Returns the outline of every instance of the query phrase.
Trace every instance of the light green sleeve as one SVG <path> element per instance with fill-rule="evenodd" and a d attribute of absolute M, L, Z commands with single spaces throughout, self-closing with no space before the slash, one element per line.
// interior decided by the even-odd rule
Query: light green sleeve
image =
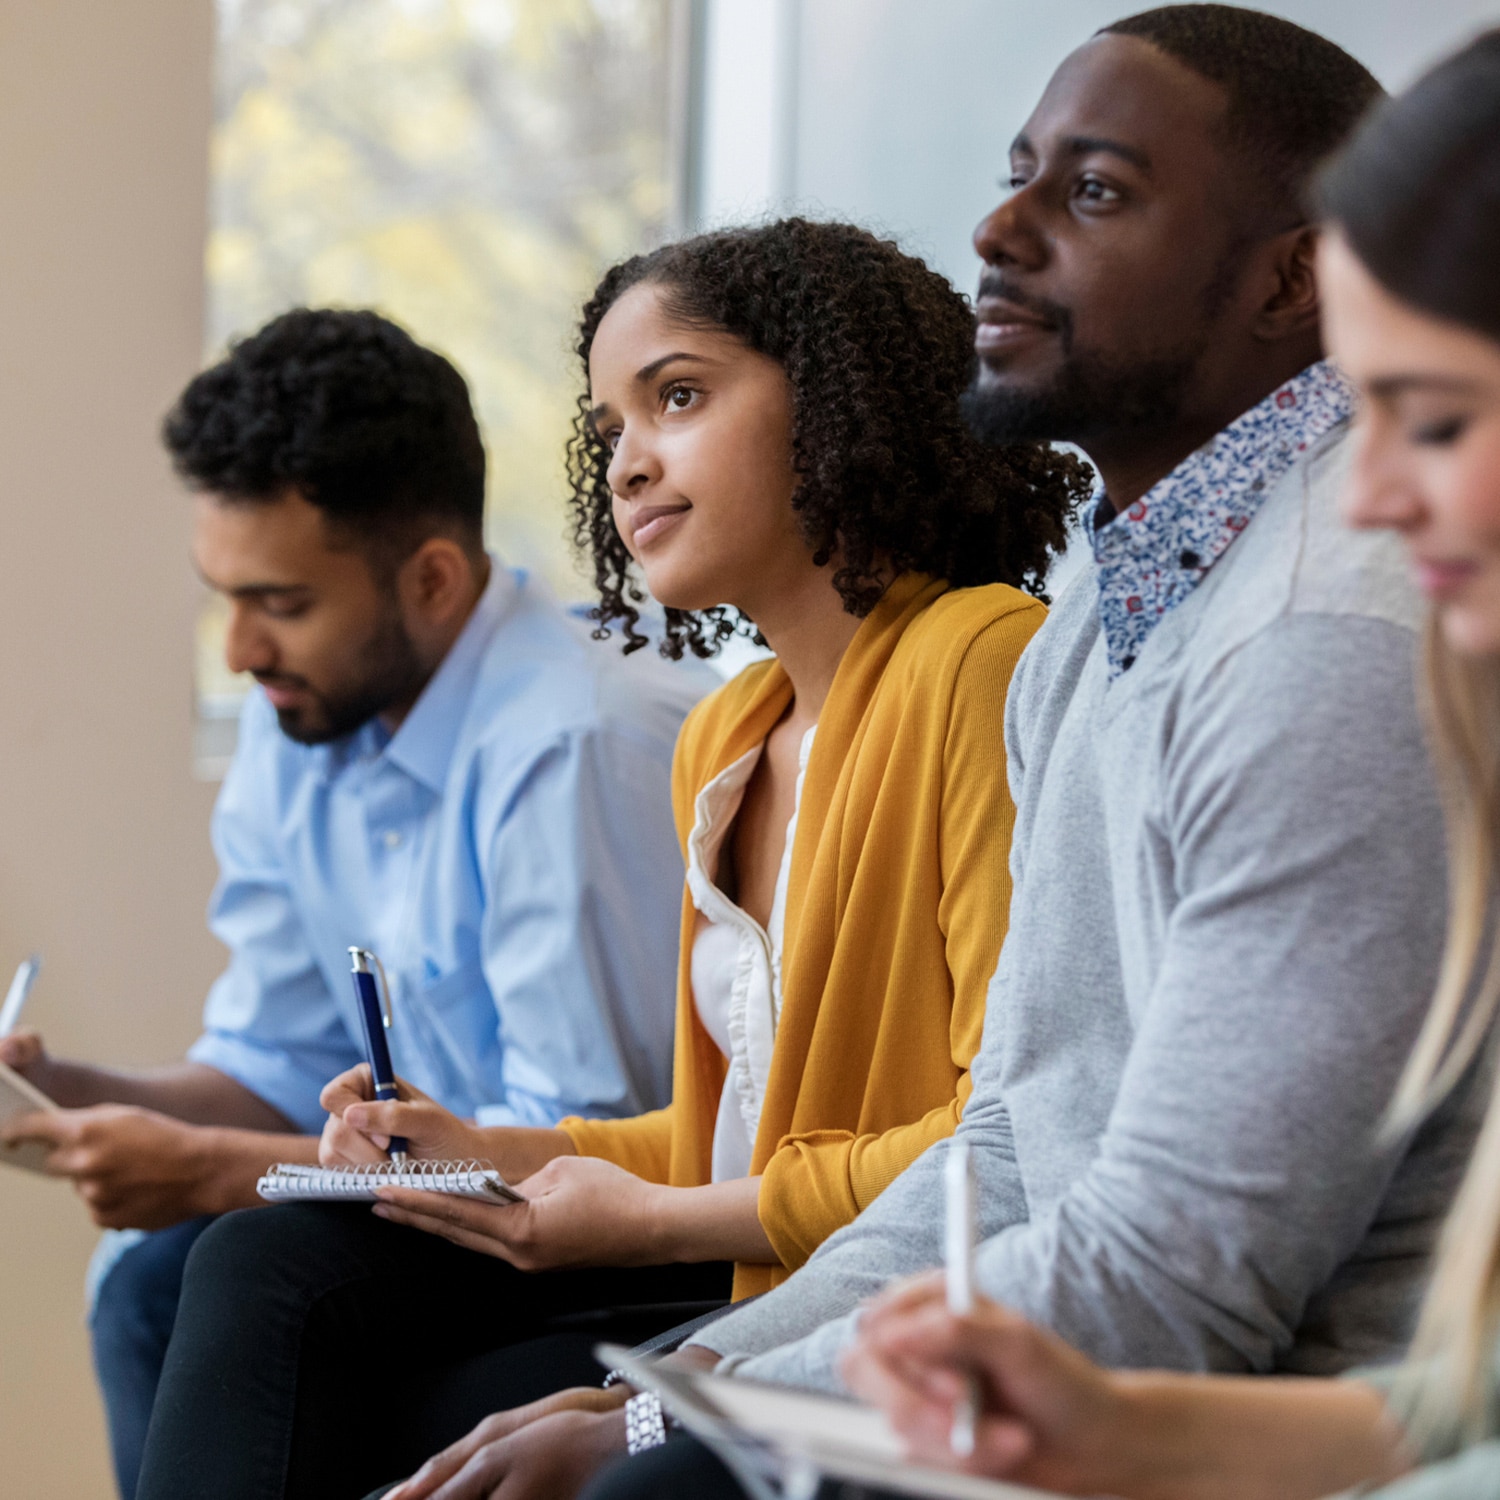
<path fill-rule="evenodd" d="M 1373 1491 L 1359 1491 L 1360 1500 L 1500 1500 L 1500 1440 L 1492 1440 L 1467 1448 L 1456 1456 L 1437 1463 L 1427 1464 L 1392 1484 Z M 1345 1500 L 1354 1500 L 1352 1492 Z"/>
<path fill-rule="evenodd" d="M 1451 1443 L 1433 1443 L 1421 1454 L 1423 1464 L 1405 1477 L 1379 1489 L 1349 1492 L 1337 1500 L 1342 1500 L 1394 1500 L 1500 1500 L 1500 1438 L 1495 1438 L 1457 1449 Z M 1346 1377 L 1376 1388 L 1398 1418 L 1404 1421 L 1415 1389 L 1410 1367 L 1397 1365 L 1356 1370 Z M 1500 1432 L 1500 1420 L 1491 1420 L 1490 1432 Z"/>

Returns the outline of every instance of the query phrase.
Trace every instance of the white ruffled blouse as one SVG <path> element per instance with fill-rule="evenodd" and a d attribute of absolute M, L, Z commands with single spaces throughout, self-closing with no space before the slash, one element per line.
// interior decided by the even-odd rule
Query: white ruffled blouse
<path fill-rule="evenodd" d="M 774 892 L 768 928 L 764 928 L 724 894 L 709 872 L 718 870 L 719 858 L 765 744 L 759 745 L 728 767 L 703 788 L 695 801 L 695 822 L 688 840 L 687 886 L 698 916 L 689 963 L 695 1009 L 706 1031 L 725 1056 L 729 1065 L 716 1119 L 711 1160 L 713 1182 L 747 1177 L 768 1079 L 771 1055 L 781 1010 L 781 955 L 785 926 L 787 884 L 805 774 L 816 725 L 802 739 L 794 802 Z"/>

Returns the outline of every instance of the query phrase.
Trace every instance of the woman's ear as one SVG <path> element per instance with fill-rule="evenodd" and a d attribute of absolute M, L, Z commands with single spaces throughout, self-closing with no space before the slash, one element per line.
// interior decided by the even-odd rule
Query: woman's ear
<path fill-rule="evenodd" d="M 1267 245 L 1271 283 L 1270 294 L 1262 305 L 1255 327 L 1257 335 L 1268 342 L 1277 341 L 1317 327 L 1320 311 L 1316 264 L 1319 230 L 1313 225 L 1303 225 L 1280 234 Z"/>

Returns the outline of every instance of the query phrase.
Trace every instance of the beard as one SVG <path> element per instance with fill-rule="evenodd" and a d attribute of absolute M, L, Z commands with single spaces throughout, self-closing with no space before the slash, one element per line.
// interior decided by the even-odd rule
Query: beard
<path fill-rule="evenodd" d="M 1204 349 L 1201 345 L 1146 359 L 1113 359 L 1098 352 L 1067 349 L 1063 363 L 1048 384 L 1028 388 L 987 377 L 981 366 L 961 398 L 961 410 L 972 432 L 984 443 L 1000 445 L 1028 442 L 1070 442 L 1084 447 L 1100 433 L 1144 432 L 1169 426 L 1179 418 Z"/>
<path fill-rule="evenodd" d="M 1062 362 L 1049 382 L 1029 388 L 989 374 L 981 362 L 961 400 L 961 410 L 971 430 L 981 442 L 998 445 L 1027 442 L 1070 442 L 1086 449 L 1091 438 L 1145 433 L 1171 426 L 1180 418 L 1202 359 L 1213 341 L 1216 319 L 1233 294 L 1248 242 L 1237 238 L 1227 246 L 1197 300 L 1195 330 L 1174 346 L 1110 353 L 1078 345 L 1073 309 L 1015 287 L 1002 272 L 987 267 L 980 277 L 979 295 L 1003 298 L 1038 313 L 1058 331 Z"/>
<path fill-rule="evenodd" d="M 304 677 L 278 674 L 266 680 L 303 690 L 311 700 L 309 705 L 276 710 L 279 727 L 287 737 L 305 746 L 327 743 L 354 732 L 382 711 L 415 701 L 431 674 L 421 659 L 392 600 L 360 650 L 346 681 L 318 690 Z"/>

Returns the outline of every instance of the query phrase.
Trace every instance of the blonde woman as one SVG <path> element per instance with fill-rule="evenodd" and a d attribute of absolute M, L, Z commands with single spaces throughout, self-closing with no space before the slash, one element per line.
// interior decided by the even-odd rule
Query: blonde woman
<path fill-rule="evenodd" d="M 1394 529 L 1406 542 L 1418 582 L 1433 604 L 1427 676 L 1433 736 L 1448 795 L 1453 898 L 1446 959 L 1433 1009 L 1394 1105 L 1393 1127 L 1410 1126 L 1489 1050 L 1500 996 L 1500 968 L 1487 930 L 1500 868 L 1500 227 L 1500 30 L 1485 35 L 1378 114 L 1324 178 L 1322 200 L 1330 229 L 1320 255 L 1330 349 L 1363 390 L 1363 434 L 1345 509 L 1353 525 Z M 989 1303 L 968 1320 L 949 1317 L 934 1278 L 907 1283 L 870 1308 L 843 1371 L 857 1393 L 884 1407 L 925 1461 L 952 1464 L 947 1438 L 964 1371 L 978 1374 L 987 1396 L 972 1470 L 1066 1492 L 1155 1500 L 1306 1500 L 1355 1486 L 1381 1487 L 1382 1500 L 1494 1500 L 1500 1487 L 1500 1084 L 1444 1237 L 1410 1363 L 1400 1370 L 1368 1372 L 1347 1381 L 1224 1379 L 1103 1371 L 1048 1333 Z"/>

